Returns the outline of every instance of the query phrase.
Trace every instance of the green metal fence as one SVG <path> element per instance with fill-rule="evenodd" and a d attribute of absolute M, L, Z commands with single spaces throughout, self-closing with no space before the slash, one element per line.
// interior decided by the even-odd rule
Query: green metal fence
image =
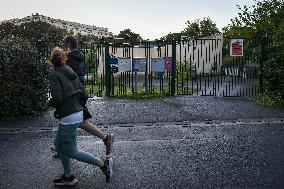
<path fill-rule="evenodd" d="M 214 96 L 241 96 L 246 97 L 253 96 L 260 93 L 263 88 L 263 78 L 262 80 L 263 69 L 262 62 L 266 60 L 268 54 L 267 50 L 268 42 L 266 38 L 250 39 L 241 39 L 242 51 L 242 56 L 231 56 L 232 46 L 233 39 L 223 39 L 222 34 L 211 38 L 197 39 L 174 40 L 170 42 L 159 41 L 135 43 L 130 44 L 126 43 L 79 43 L 80 50 L 84 56 L 84 63 L 86 66 L 86 87 L 89 94 L 93 96 L 119 96 L 152 95 L 158 94 L 167 95 L 191 95 Z M 43 41 L 38 44 L 44 57 L 48 57 L 52 48 L 56 46 L 60 46 L 60 42 L 46 42 Z"/>

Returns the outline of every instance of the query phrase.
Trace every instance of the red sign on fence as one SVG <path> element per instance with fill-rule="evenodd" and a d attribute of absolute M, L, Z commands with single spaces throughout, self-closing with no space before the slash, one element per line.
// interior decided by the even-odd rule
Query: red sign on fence
<path fill-rule="evenodd" d="M 230 56 L 243 56 L 243 39 L 231 39 L 230 52 Z"/>

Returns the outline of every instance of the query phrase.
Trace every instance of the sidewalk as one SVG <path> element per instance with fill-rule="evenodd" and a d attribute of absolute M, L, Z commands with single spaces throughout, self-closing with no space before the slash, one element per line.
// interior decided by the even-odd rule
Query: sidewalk
<path fill-rule="evenodd" d="M 102 98 L 90 99 L 87 104 L 93 116 L 92 121 L 93 122 L 99 125 L 128 124 L 137 124 L 141 123 L 145 124 L 150 123 L 174 123 L 178 122 L 207 121 L 246 120 L 262 119 L 267 118 L 271 119 L 276 118 L 284 118 L 284 109 L 276 108 L 270 108 L 259 105 L 252 101 L 246 99 L 236 98 L 221 98 L 198 96 L 177 96 L 159 99 L 136 100 L 112 98 Z M 50 110 L 38 116 L 20 118 L 8 121 L 0 120 L 0 128 L 6 128 L 47 127 L 53 127 L 57 125 L 57 121 L 53 117 L 53 111 L 51 108 Z"/>

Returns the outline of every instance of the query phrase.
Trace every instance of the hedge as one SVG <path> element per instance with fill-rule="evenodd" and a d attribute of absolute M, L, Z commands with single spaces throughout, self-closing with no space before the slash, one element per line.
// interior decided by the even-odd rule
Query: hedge
<path fill-rule="evenodd" d="M 0 118 L 5 118 L 34 114 L 46 109 L 48 89 L 48 84 L 47 75 L 50 69 L 50 67 L 37 51 L 28 41 L 12 36 L 8 36 L 0 40 Z"/>

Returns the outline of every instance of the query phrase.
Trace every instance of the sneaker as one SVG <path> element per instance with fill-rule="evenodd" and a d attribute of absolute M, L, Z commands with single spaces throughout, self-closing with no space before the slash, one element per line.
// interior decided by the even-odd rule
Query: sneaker
<path fill-rule="evenodd" d="M 58 179 L 55 179 L 54 181 L 54 185 L 59 186 L 74 186 L 77 182 L 78 184 L 78 180 L 74 178 L 74 176 L 72 175 L 68 178 L 66 178 L 64 174 Z"/>
<path fill-rule="evenodd" d="M 51 146 L 51 151 L 54 153 L 54 157 L 57 158 L 59 157 L 57 150 L 55 146 Z"/>
<path fill-rule="evenodd" d="M 107 134 L 106 139 L 104 142 L 104 143 L 106 147 L 106 156 L 108 157 L 110 154 L 112 150 L 112 145 L 114 141 L 114 139 L 113 134 Z"/>
<path fill-rule="evenodd" d="M 55 146 L 54 145 L 50 147 L 52 152 L 57 152 L 57 150 Z"/>
<path fill-rule="evenodd" d="M 110 180 L 113 174 L 113 168 L 112 170 L 113 164 L 113 160 L 114 159 L 110 158 L 104 161 L 105 165 L 102 169 L 101 167 L 102 172 L 106 175 L 106 182 L 108 183 Z"/>

